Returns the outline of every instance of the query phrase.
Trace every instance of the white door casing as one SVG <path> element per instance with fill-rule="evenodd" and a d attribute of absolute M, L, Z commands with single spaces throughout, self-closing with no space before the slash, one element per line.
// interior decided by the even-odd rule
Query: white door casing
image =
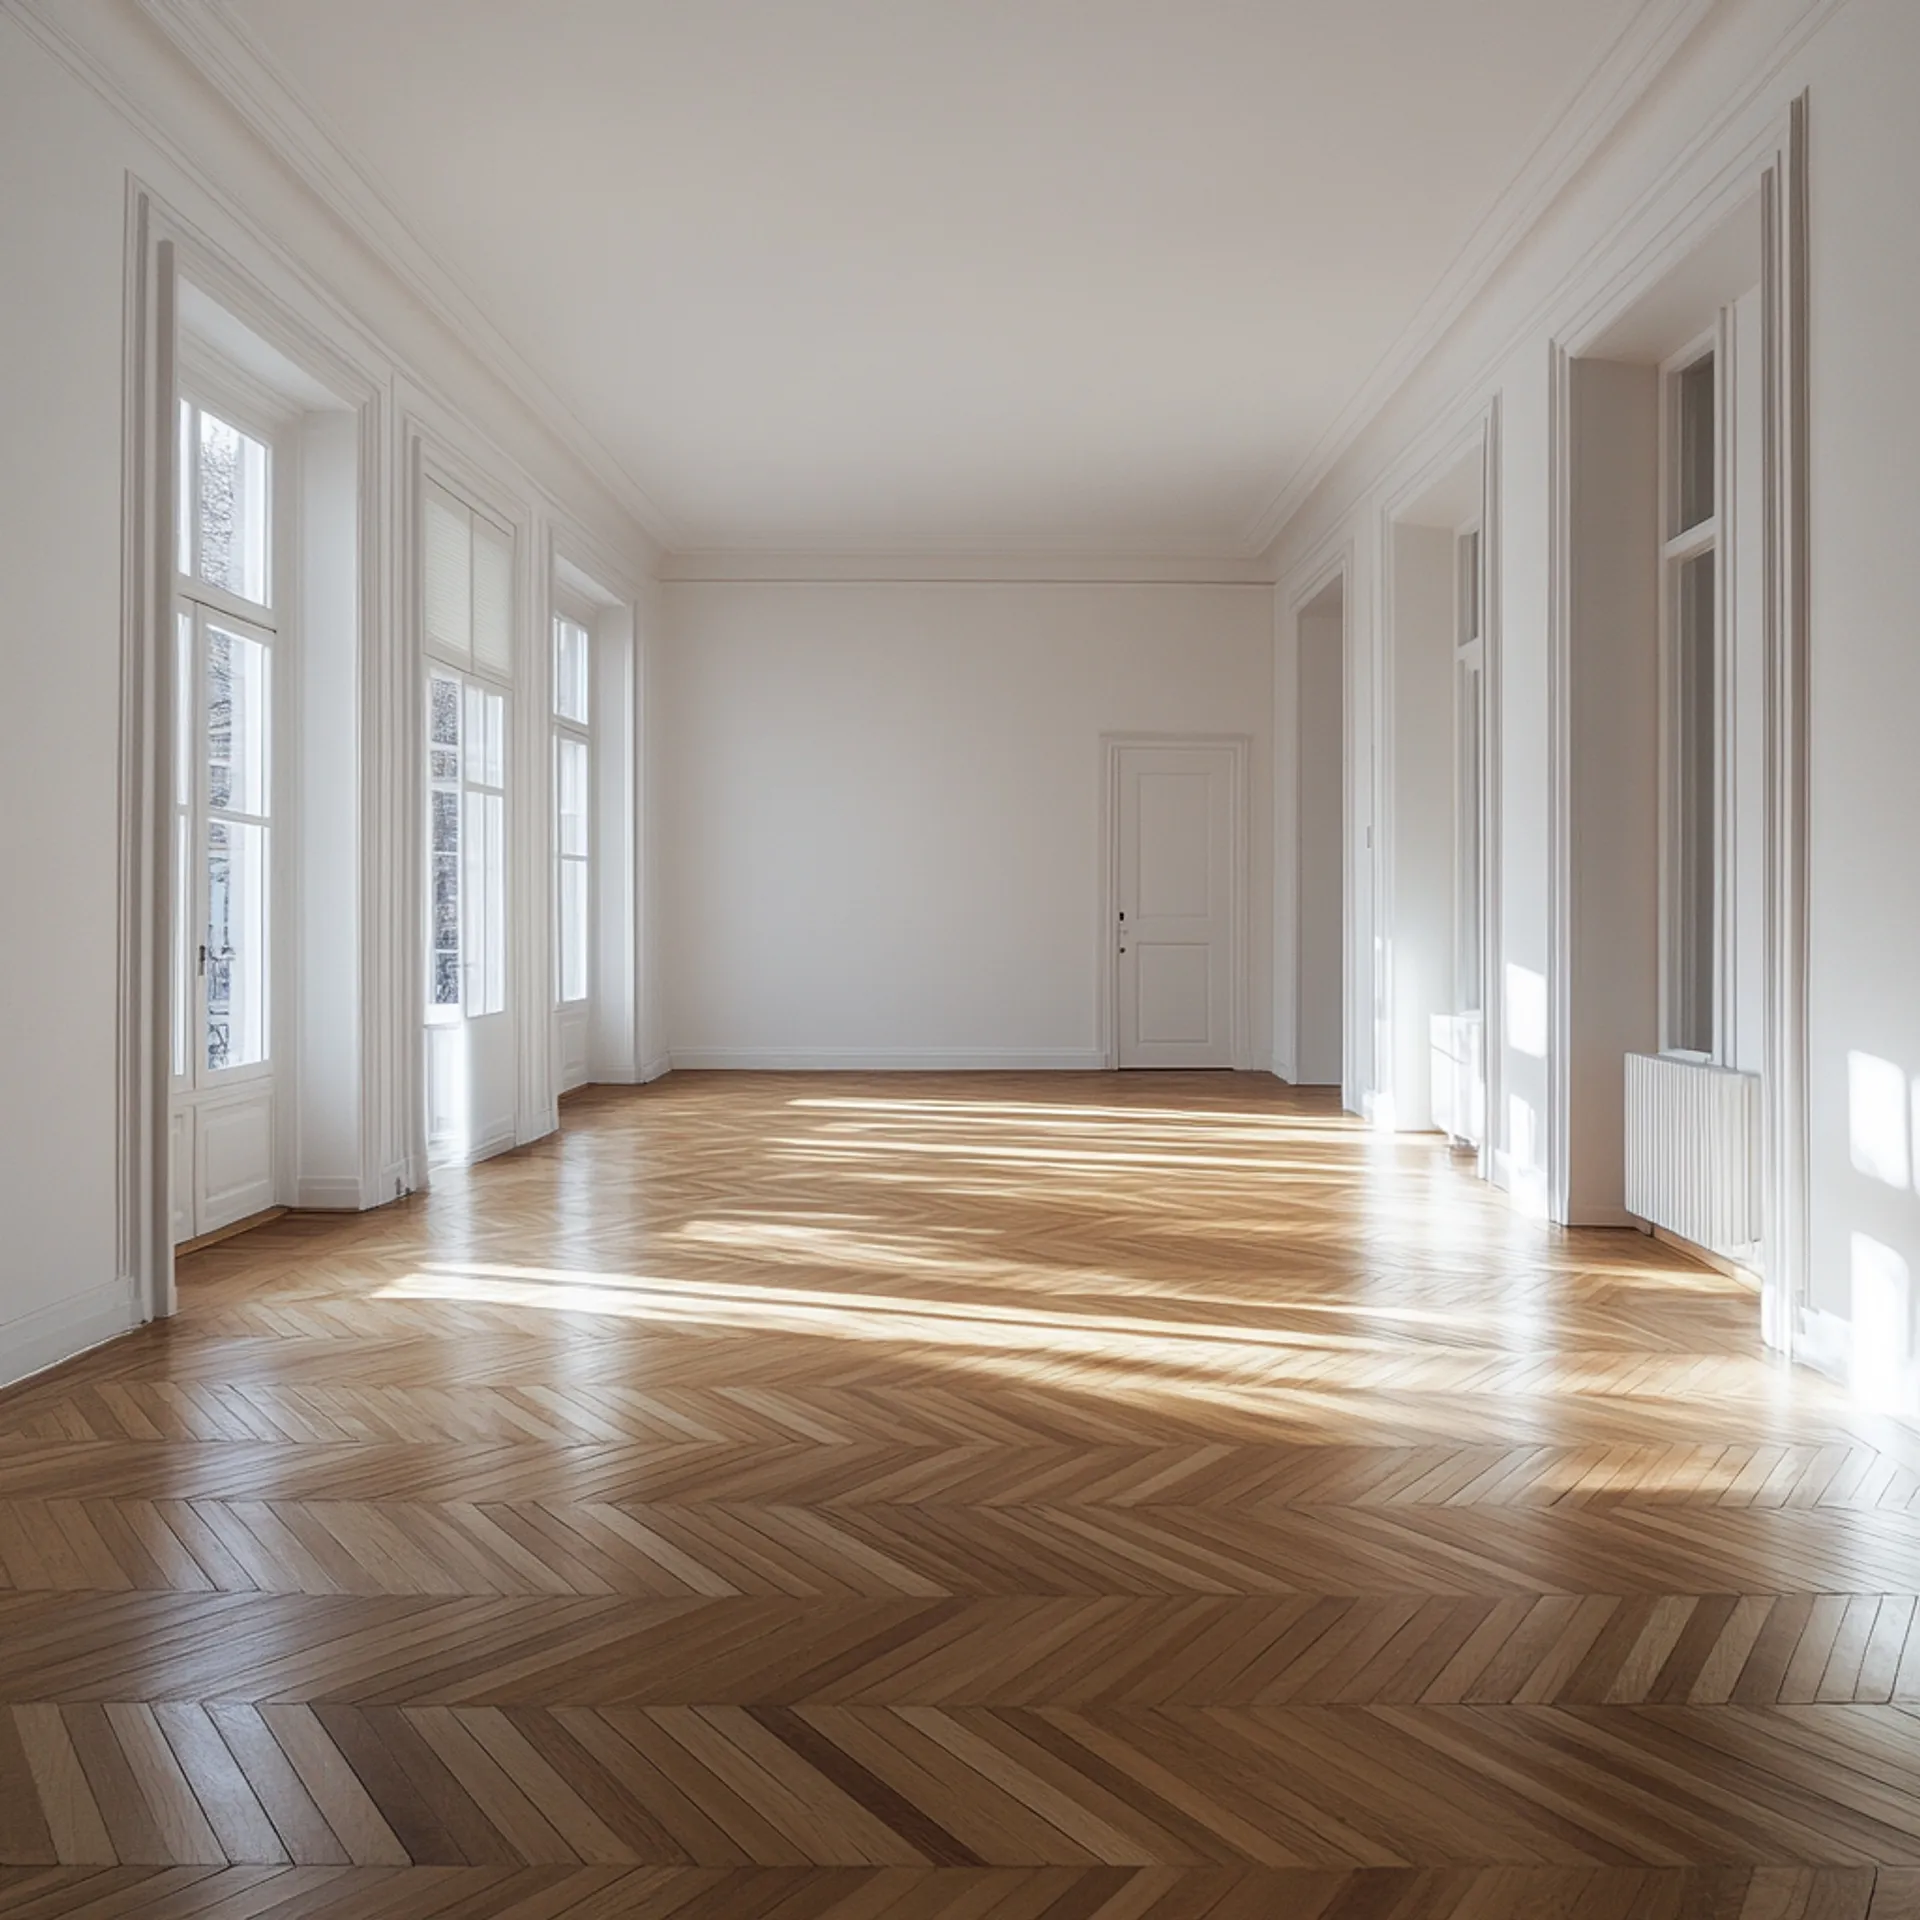
<path fill-rule="evenodd" d="M 1241 1000 L 1243 750 L 1236 742 L 1111 742 L 1113 1049 L 1119 1067 L 1228 1068 L 1237 1064 Z"/>

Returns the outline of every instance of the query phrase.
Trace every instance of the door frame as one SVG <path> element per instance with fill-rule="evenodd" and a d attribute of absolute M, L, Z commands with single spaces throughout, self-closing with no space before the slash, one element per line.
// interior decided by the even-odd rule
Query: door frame
<path fill-rule="evenodd" d="M 1233 1070 L 1248 1070 L 1250 837 L 1248 807 L 1251 736 L 1240 734 L 1135 732 L 1111 732 L 1101 734 L 1101 844 L 1096 985 L 1096 1030 L 1105 1070 L 1118 1071 L 1117 919 L 1121 756 L 1125 750 L 1146 749 L 1227 751 L 1231 756 L 1229 824 L 1232 891 L 1229 944 L 1230 1000 L 1230 1050 Z"/>
<path fill-rule="evenodd" d="M 1596 263 L 1576 305 L 1552 335 L 1549 400 L 1548 735 L 1549 861 L 1548 1211 L 1563 1224 L 1570 1210 L 1570 1177 L 1573 894 L 1580 850 L 1573 831 L 1571 678 L 1573 553 L 1572 365 L 1614 320 L 1746 201 L 1757 201 L 1762 243 L 1761 295 L 1763 416 L 1765 760 L 1764 1003 L 1762 1124 L 1764 1261 L 1760 1318 L 1764 1343 L 1788 1359 L 1822 1351 L 1826 1332 L 1808 1304 L 1810 1269 L 1809 827 L 1810 545 L 1808 96 L 1803 91 L 1701 180 L 1691 151 L 1643 205 L 1644 228 Z"/>

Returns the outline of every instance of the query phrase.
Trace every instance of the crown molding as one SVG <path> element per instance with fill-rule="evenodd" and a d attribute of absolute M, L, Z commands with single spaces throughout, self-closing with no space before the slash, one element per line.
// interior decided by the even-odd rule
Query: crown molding
<path fill-rule="evenodd" d="M 1442 338 L 1478 297 L 1555 200 L 1642 97 L 1719 0 L 1646 0 L 1481 220 L 1458 255 L 1371 374 L 1249 529 L 1240 551 L 1251 555 L 1269 550 L 1291 518 Z"/>
<path fill-rule="evenodd" d="M 734 549 L 680 552 L 662 555 L 657 578 L 664 584 L 737 584 L 1156 585 L 1271 588 L 1274 579 L 1264 557 L 1224 558 L 1161 552 L 1099 551 L 1010 547 L 924 550 Z"/>
<path fill-rule="evenodd" d="M 1286 521 L 1266 555 L 1276 579 L 1285 583 L 1311 564 L 1348 518 L 1382 490 L 1392 490 L 1461 431 L 1461 421 L 1479 411 L 1504 366 L 1530 342 L 1550 340 L 1573 350 L 1617 300 L 1619 275 L 1635 271 L 1652 278 L 1645 234 L 1649 221 L 1677 232 L 1688 230 L 1705 202 L 1724 202 L 1730 182 L 1743 182 L 1777 139 L 1778 112 L 1766 100 L 1801 53 L 1848 0 L 1801 0 L 1800 11 L 1748 63 L 1719 108 L 1626 204 L 1567 271 L 1496 324 L 1469 377 L 1452 380 L 1445 398 L 1422 417 L 1386 458 L 1347 479 L 1325 507 L 1326 526 L 1298 556 L 1285 553 Z M 1316 489 L 1327 479 L 1339 457 L 1313 482 Z"/>
<path fill-rule="evenodd" d="M 372 177 L 353 160 L 337 131 L 301 99 L 220 0 L 134 0 L 139 9 L 253 132 L 410 293 L 470 350 L 492 376 L 538 416 L 577 459 L 662 547 L 673 544 L 673 531 L 665 515 L 635 479 L 493 321 L 468 287 L 409 224 Z"/>

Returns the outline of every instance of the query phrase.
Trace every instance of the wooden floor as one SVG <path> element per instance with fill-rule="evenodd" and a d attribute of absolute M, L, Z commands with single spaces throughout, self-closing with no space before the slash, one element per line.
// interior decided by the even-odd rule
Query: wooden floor
<path fill-rule="evenodd" d="M 1385 1143 L 1269 1080 L 1228 1076 L 686 1077 L 570 1103 L 564 1137 L 371 1217 L 290 1217 L 183 1262 L 182 1314 L 0 1399 L 0 1910 L 36 1915 L 666 1916 L 687 1920 L 1118 1920 L 1920 1915 L 1920 1443 L 1759 1353 L 1753 1295 L 1633 1234 L 1556 1234 L 1521 1220 L 1432 1145 Z"/>

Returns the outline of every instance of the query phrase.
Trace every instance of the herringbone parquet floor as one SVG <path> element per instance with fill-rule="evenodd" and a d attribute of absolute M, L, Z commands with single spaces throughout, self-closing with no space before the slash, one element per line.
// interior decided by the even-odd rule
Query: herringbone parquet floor
<path fill-rule="evenodd" d="M 1920 1443 L 1760 1354 L 1752 1295 L 1632 1234 L 1554 1234 L 1519 1219 L 1430 1144 L 1383 1142 L 1269 1080 L 1173 1077 L 687 1077 L 572 1103 L 564 1136 L 372 1217 L 292 1217 L 184 1263 L 182 1315 L 0 1398 L 0 1906 L 15 1915 L 519 1916 L 521 1920 L 1097 1920 L 1920 1916 Z"/>

